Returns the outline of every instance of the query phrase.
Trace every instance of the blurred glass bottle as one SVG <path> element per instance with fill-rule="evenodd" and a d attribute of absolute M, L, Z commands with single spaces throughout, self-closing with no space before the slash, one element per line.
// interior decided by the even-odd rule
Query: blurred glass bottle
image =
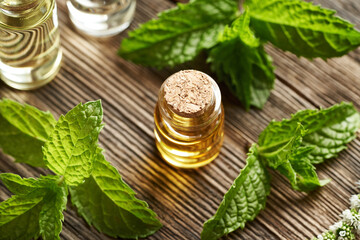
<path fill-rule="evenodd" d="M 62 54 L 60 47 L 60 39 L 58 27 L 58 23 L 57 10 L 55 0 L 0 0 L 0 76 L 3 81 L 10 86 L 17 89 L 24 90 L 35 89 L 51 81 L 55 76 L 59 70 L 61 64 Z"/>
<path fill-rule="evenodd" d="M 115 35 L 126 29 L 130 24 L 134 16 L 136 4 L 136 0 L 67 0 L 67 5 L 72 22 L 78 29 L 86 34 L 97 37 L 106 37 Z"/>

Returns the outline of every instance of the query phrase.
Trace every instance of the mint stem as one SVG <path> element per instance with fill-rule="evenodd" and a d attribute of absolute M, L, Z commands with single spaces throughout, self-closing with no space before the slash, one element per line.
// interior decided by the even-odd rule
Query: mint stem
<path fill-rule="evenodd" d="M 64 182 L 65 179 L 64 176 L 60 176 L 59 180 L 55 183 L 59 186 Z"/>

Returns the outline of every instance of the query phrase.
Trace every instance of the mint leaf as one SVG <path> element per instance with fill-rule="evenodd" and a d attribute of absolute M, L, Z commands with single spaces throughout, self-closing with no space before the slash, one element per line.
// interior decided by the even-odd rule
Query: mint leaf
<path fill-rule="evenodd" d="M 322 185 L 318 177 L 314 167 L 307 156 L 314 150 L 314 146 L 301 147 L 303 137 L 306 133 L 306 132 L 303 126 L 298 122 L 292 122 L 292 124 L 283 124 L 283 122 L 272 122 L 270 127 L 267 128 L 259 138 L 259 145 L 262 144 L 259 148 L 259 156 L 272 168 L 277 170 L 289 179 L 293 189 L 307 192 L 313 190 Z M 278 137 L 286 135 L 289 137 L 283 139 Z"/>
<path fill-rule="evenodd" d="M 160 68 L 167 66 L 171 66 L 191 60 L 202 50 L 210 48 L 216 44 L 217 37 L 227 23 L 231 22 L 235 18 L 238 11 L 238 0 L 194 0 L 187 4 L 179 4 L 175 8 L 165 11 L 158 15 L 158 18 L 141 25 L 138 29 L 129 33 L 129 37 L 123 40 L 119 51 L 119 55 L 138 64 Z"/>
<path fill-rule="evenodd" d="M 2 116 L 7 120 L 14 126 L 19 129 L 24 133 L 32 137 L 40 140 L 44 142 L 48 139 L 49 135 L 51 134 L 56 123 L 56 121 L 53 116 L 50 112 L 43 112 L 32 106 L 25 104 L 23 105 L 14 101 L 7 99 L 3 99 L 0 103 L 0 111 Z"/>
<path fill-rule="evenodd" d="M 262 109 L 270 94 L 270 91 L 273 87 L 275 78 L 274 73 L 274 69 L 271 58 L 265 53 L 263 46 L 251 30 L 249 26 L 250 20 L 248 10 L 232 23 L 231 27 L 226 27 L 219 38 L 219 43 L 210 51 L 209 62 L 211 62 L 213 71 L 215 71 L 220 79 L 224 81 L 232 91 L 244 105 L 247 110 L 252 105 Z"/>
<path fill-rule="evenodd" d="M 266 158 L 266 162 L 270 167 L 275 169 L 281 165 L 288 162 L 290 158 L 294 153 L 295 150 L 300 147 L 302 142 L 302 138 L 305 134 L 305 130 L 303 126 L 298 122 L 293 122 L 290 124 L 282 122 L 271 122 L 265 130 L 261 133 L 258 141 L 259 147 L 259 153 L 262 157 Z"/>
<path fill-rule="evenodd" d="M 93 225 L 101 232 L 113 237 L 130 238 L 143 238 L 156 232 L 161 227 L 161 223 L 157 219 L 155 213 L 149 209 L 147 203 L 139 200 L 135 198 L 135 193 L 122 179 L 118 171 L 107 162 L 100 149 L 98 149 L 93 171 L 90 178 L 86 179 L 84 183 L 78 186 L 70 188 L 71 198 L 72 202 L 77 208 L 80 215 L 86 220 L 89 225 Z"/>
<path fill-rule="evenodd" d="M 58 176 L 43 176 L 38 179 L 23 179 L 13 174 L 1 174 L 0 178 L 9 189 L 17 193 L 7 200 L 0 203 L 0 240 L 36 239 L 41 235 L 42 239 L 60 239 L 59 236 L 62 226 L 61 217 L 67 201 L 67 189 L 65 184 L 60 182 Z M 52 200 L 57 198 L 57 202 Z"/>
<path fill-rule="evenodd" d="M 341 56 L 354 49 L 360 46 L 360 32 L 357 31 L 352 24 L 338 17 L 334 16 L 335 11 L 322 8 L 311 3 L 300 0 L 247 0 L 246 4 L 251 10 L 251 24 L 261 39 L 269 41 L 276 46 L 283 50 L 292 52 L 298 56 L 303 56 L 310 59 L 320 57 L 325 59 L 328 58 Z"/>
<path fill-rule="evenodd" d="M 39 235 L 39 214 L 41 209 L 41 205 L 42 197 L 35 197 L 24 195 L 17 196 L 13 196 L 9 199 L 5 201 L 0 203 L 0 240 L 28 240 L 33 238 L 37 239 Z"/>
<path fill-rule="evenodd" d="M 342 103 L 333 106 L 327 109 L 315 110 L 303 110 L 292 116 L 292 121 L 298 121 L 308 130 L 307 134 L 304 136 L 302 144 L 305 146 L 314 146 L 314 150 L 310 153 L 309 158 L 313 164 L 318 164 L 323 162 L 323 161 L 337 156 L 339 152 L 347 148 L 346 144 L 356 138 L 356 132 L 360 127 L 360 116 L 358 112 L 351 103 Z"/>
<path fill-rule="evenodd" d="M 353 140 L 356 136 L 356 132 L 360 127 L 360 116 L 358 112 L 351 103 L 342 103 L 333 106 L 327 109 L 313 110 L 303 110 L 293 115 L 291 119 L 285 119 L 279 122 L 275 121 L 271 122 L 265 130 L 260 134 L 258 144 L 263 149 L 268 149 L 272 148 L 278 150 L 294 136 L 293 134 L 299 123 L 303 126 L 306 131 L 303 135 L 301 146 L 310 146 L 315 149 L 308 154 L 308 157 L 311 161 L 311 163 L 316 164 L 320 163 L 327 159 L 338 156 L 336 155 L 346 148 L 346 144 Z"/>
<path fill-rule="evenodd" d="M 265 206 L 267 196 L 270 192 L 270 179 L 267 171 L 257 156 L 257 148 L 255 144 L 250 148 L 246 165 L 225 195 L 215 215 L 207 221 L 204 224 L 203 230 L 201 234 L 201 240 L 214 240 L 239 228 L 239 227 L 244 228 L 246 222 L 254 219 Z"/>
<path fill-rule="evenodd" d="M 93 162 L 97 147 L 98 136 L 103 126 L 102 124 L 103 112 L 100 100 L 84 104 L 80 104 L 70 111 L 64 116 L 62 115 L 57 123 L 53 132 L 46 143 L 43 149 L 44 161 L 47 167 L 55 173 L 65 177 L 65 182 L 69 185 L 77 185 L 90 176 L 92 170 Z"/>
<path fill-rule="evenodd" d="M 4 174 L 0 174 L 0 179 L 3 183 L 12 193 L 17 194 L 25 194 L 34 191 L 36 183 L 36 179 L 32 178 L 23 179 L 18 175 L 10 173 L 2 173 Z"/>
<path fill-rule="evenodd" d="M 259 145 L 259 154 L 270 167 L 278 170 L 287 177 L 295 190 L 303 191 L 307 192 L 325 184 L 328 180 L 319 181 L 313 163 L 320 163 L 327 159 L 334 157 L 341 151 L 346 148 L 346 144 L 355 138 L 355 134 L 360 126 L 360 115 L 351 103 L 342 103 L 326 109 L 316 110 L 304 110 L 297 113 L 290 119 L 285 119 L 279 122 L 275 121 L 271 122 L 265 130 L 260 135 L 258 143 Z"/>
<path fill-rule="evenodd" d="M 289 179 L 292 186 L 295 190 L 308 192 L 313 190 L 326 184 L 330 181 L 329 179 L 321 180 L 318 178 L 315 167 L 312 165 L 307 155 L 312 151 L 313 151 L 313 147 L 300 147 L 293 150 L 293 154 L 290 157 L 288 161 L 278 167 L 277 170 Z"/>
<path fill-rule="evenodd" d="M 48 112 L 43 112 L 31 106 L 25 104 L 23 105 L 8 99 L 4 99 L 0 101 L 0 148 L 2 148 L 5 153 L 11 155 L 18 162 L 26 163 L 33 166 L 44 167 L 43 156 L 41 148 L 51 133 L 56 123 L 56 121 L 52 115 Z"/>
<path fill-rule="evenodd" d="M 39 218 L 40 228 L 40 233 L 43 240 L 50 240 L 55 239 L 60 240 L 59 236 L 62 230 L 62 221 L 64 221 L 64 217 L 62 212 L 66 209 L 68 191 L 67 193 L 67 187 L 63 183 L 61 188 L 55 188 L 55 190 L 46 196 L 43 200 L 43 205 L 40 214 Z"/>

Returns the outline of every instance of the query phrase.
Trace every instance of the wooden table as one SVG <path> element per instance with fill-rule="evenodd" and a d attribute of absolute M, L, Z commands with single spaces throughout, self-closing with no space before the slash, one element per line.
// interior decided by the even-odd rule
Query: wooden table
<path fill-rule="evenodd" d="M 178 69 L 160 71 L 139 66 L 121 59 L 116 53 L 121 40 L 127 33 L 108 39 L 93 39 L 82 35 L 75 31 L 70 22 L 65 5 L 65 0 L 60 0 L 58 4 L 62 43 L 64 55 L 63 66 L 55 80 L 48 85 L 38 90 L 26 92 L 14 90 L 0 83 L 0 96 L 31 104 L 43 110 L 49 110 L 57 116 L 66 112 L 80 102 L 98 99 L 102 99 L 104 110 L 104 121 L 106 125 L 100 136 L 100 143 L 106 150 L 107 159 L 117 168 L 127 183 L 138 193 L 137 197 L 148 202 L 151 208 L 158 214 L 164 228 L 147 239 L 174 239 L 178 240 L 199 239 L 203 223 L 214 214 L 225 193 L 244 165 L 247 151 L 251 143 L 256 142 L 259 134 L 267 125 L 270 120 L 288 117 L 297 110 L 322 106 L 327 107 L 342 101 L 351 101 L 360 110 L 360 48 L 343 57 L 326 61 L 316 59 L 312 62 L 267 46 L 276 66 L 276 86 L 263 110 L 252 109 L 248 113 L 235 98 L 231 97 L 225 86 L 221 86 L 226 115 L 224 146 L 219 157 L 209 165 L 196 170 L 179 170 L 168 165 L 160 158 L 154 143 L 153 125 L 153 113 L 159 89 L 164 79 Z M 343 209 L 348 208 L 350 195 L 356 193 L 355 182 L 360 179 L 360 142 L 358 139 L 349 144 L 349 149 L 341 153 L 339 157 L 318 166 L 319 177 L 334 179 L 331 183 L 309 195 L 293 191 L 284 177 L 273 171 L 272 189 L 265 210 L 252 222 L 248 223 L 243 231 L 239 230 L 228 235 L 225 239 L 302 239 L 309 238 L 320 233 L 337 220 Z M 111 239 L 86 224 L 77 214 L 74 208 L 68 203 L 61 239 Z M 360 0 L 315 0 L 324 6 L 338 10 L 338 14 L 360 27 Z M 160 11 L 174 6 L 174 2 L 167 0 L 138 0 L 137 11 L 131 29 L 154 16 Z M 27 177 L 50 173 L 48 171 L 16 163 L 10 158 L 0 153 L 0 172 L 12 172 Z M 11 195 L 0 183 L 0 200 L 4 200 Z M 193 63 L 182 68 L 202 68 Z"/>

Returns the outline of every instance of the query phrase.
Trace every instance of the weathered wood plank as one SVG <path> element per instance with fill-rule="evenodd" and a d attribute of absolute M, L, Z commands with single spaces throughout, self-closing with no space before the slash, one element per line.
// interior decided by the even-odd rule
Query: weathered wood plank
<path fill-rule="evenodd" d="M 360 59 L 360 51 L 358 50 L 344 57 L 327 61 L 317 60 L 310 62 L 304 59 L 298 59 L 292 55 L 267 47 L 277 66 L 276 74 L 278 78 L 275 89 L 264 109 L 245 112 L 238 101 L 231 97 L 225 86 L 221 86 L 226 114 L 225 130 L 226 134 L 224 146 L 218 159 L 209 165 L 197 170 L 179 170 L 171 167 L 160 159 L 154 144 L 153 127 L 153 112 L 161 82 L 175 70 L 165 70 L 159 71 L 135 65 L 120 58 L 115 54 L 119 44 L 125 33 L 110 39 L 95 39 L 84 36 L 75 31 L 68 18 L 64 0 L 59 2 L 59 15 L 64 53 L 64 64 L 55 81 L 41 89 L 29 92 L 15 91 L 0 83 L 0 96 L 32 104 L 44 110 L 49 110 L 57 116 L 64 113 L 81 101 L 99 99 L 103 100 L 106 128 L 101 132 L 100 143 L 106 150 L 106 157 L 119 171 L 127 183 L 137 192 L 139 198 L 147 201 L 152 209 L 158 213 L 164 227 L 148 239 L 198 239 L 202 228 L 202 223 L 214 214 L 225 193 L 244 165 L 247 151 L 252 142 L 257 141 L 258 134 L 263 130 L 271 119 L 281 119 L 301 109 L 323 106 L 327 107 L 342 100 L 352 101 L 360 109 Z M 248 224 L 244 231 L 237 231 L 229 235 L 226 239 L 301 239 L 308 238 L 319 233 L 335 221 L 339 213 L 348 206 L 348 197 L 355 192 L 354 184 L 360 177 L 359 169 L 360 143 L 358 139 L 349 145 L 349 149 L 336 158 L 318 167 L 320 177 L 334 179 L 330 184 L 308 195 L 292 191 L 287 181 L 277 173 L 273 174 L 272 190 L 268 200 L 266 210 L 261 213 L 256 220 Z M 91 228 L 76 213 L 69 203 L 61 239 L 111 239 Z M 135 20 L 131 28 L 155 16 L 157 12 L 175 5 L 171 2 L 163 0 L 144 1 L 139 0 Z M 349 0 L 333 1 L 319 1 L 325 6 L 337 9 L 340 15 L 359 25 L 359 3 Z M 15 163 L 7 156 L 0 154 L 0 172 L 13 172 L 26 177 L 49 173 L 46 171 Z M 0 185 L 0 199 L 6 199 L 10 193 Z M 191 68 L 195 65 L 184 65 Z M 197 66 L 204 69 L 208 66 Z"/>

